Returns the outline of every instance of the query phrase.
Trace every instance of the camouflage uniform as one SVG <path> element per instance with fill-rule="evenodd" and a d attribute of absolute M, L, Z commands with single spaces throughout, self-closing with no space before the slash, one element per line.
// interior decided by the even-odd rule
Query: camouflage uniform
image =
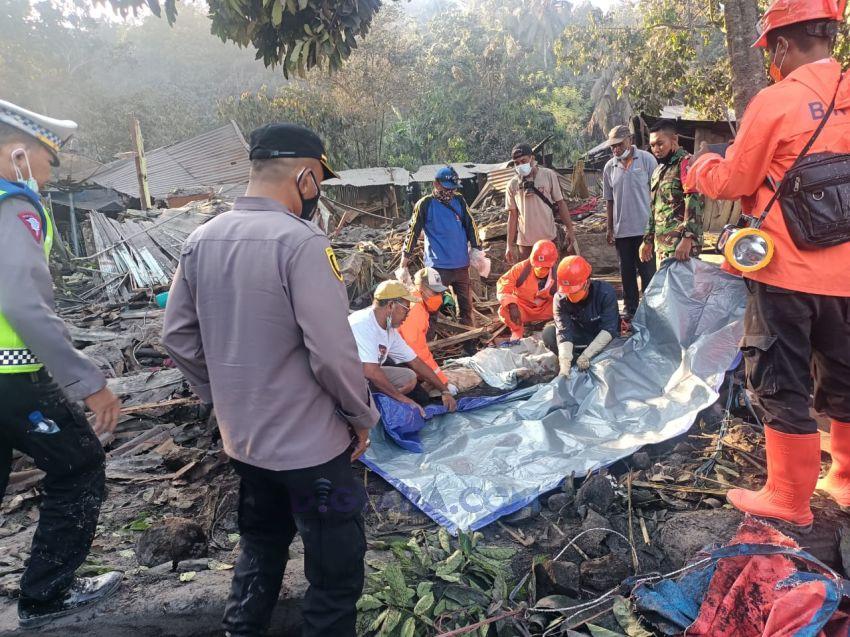
<path fill-rule="evenodd" d="M 667 162 L 659 164 L 651 178 L 651 212 L 644 240 L 645 244 L 654 241 L 661 258 L 668 258 L 673 256 L 681 237 L 690 237 L 693 241 L 690 257 L 698 257 L 701 251 L 703 240 L 702 220 L 704 207 L 704 200 L 701 194 L 684 192 L 682 177 L 687 170 L 687 164 L 691 157 L 686 150 L 679 148 Z M 687 221 L 684 220 L 687 210 Z"/>

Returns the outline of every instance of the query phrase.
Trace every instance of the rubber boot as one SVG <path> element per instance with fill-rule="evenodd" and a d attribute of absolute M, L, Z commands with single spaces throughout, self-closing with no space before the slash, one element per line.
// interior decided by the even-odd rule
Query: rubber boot
<path fill-rule="evenodd" d="M 39 601 L 20 598 L 18 605 L 19 624 L 23 628 L 34 628 L 49 623 L 55 619 L 79 612 L 109 597 L 119 589 L 124 574 L 113 571 L 94 577 L 87 577 L 75 578 L 68 589 L 57 598 L 49 601 Z"/>
<path fill-rule="evenodd" d="M 826 476 L 817 482 L 817 489 L 827 493 L 845 510 L 850 509 L 850 424 L 833 420 L 831 424 L 831 448 L 832 464 Z"/>
<path fill-rule="evenodd" d="M 820 437 L 819 433 L 800 435 L 785 434 L 765 426 L 765 443 L 767 459 L 767 482 L 759 491 L 732 489 L 727 494 L 727 499 L 735 508 L 755 516 L 779 520 L 805 531 L 811 527 L 813 516 L 809 503 L 817 482 L 820 466 Z"/>

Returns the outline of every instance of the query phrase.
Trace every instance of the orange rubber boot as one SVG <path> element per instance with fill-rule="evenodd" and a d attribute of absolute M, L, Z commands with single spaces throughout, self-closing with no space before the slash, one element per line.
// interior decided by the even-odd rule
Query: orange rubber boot
<path fill-rule="evenodd" d="M 755 516 L 776 519 L 800 527 L 811 527 L 813 516 L 809 503 L 817 482 L 820 466 L 820 437 L 818 433 L 801 435 L 785 434 L 765 426 L 765 441 L 767 460 L 767 482 L 759 491 L 732 489 L 727 494 L 727 499 L 735 508 Z"/>
<path fill-rule="evenodd" d="M 850 507 L 850 423 L 839 422 L 832 420 L 831 425 L 831 449 L 832 463 L 828 474 L 822 479 L 817 482 L 817 489 L 827 492 L 842 508 Z"/>

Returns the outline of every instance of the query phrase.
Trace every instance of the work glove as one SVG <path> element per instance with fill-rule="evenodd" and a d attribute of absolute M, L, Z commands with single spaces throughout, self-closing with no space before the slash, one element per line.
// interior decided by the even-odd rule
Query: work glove
<path fill-rule="evenodd" d="M 573 342 L 561 342 L 558 346 L 558 354 L 560 370 L 559 373 L 566 378 L 569 378 L 571 374 L 573 351 Z"/>
<path fill-rule="evenodd" d="M 579 370 L 586 371 L 590 366 L 592 358 L 602 351 L 610 342 L 614 338 L 609 332 L 602 330 L 587 347 L 577 360 L 577 366 Z"/>
<path fill-rule="evenodd" d="M 450 383 L 447 385 L 449 392 L 450 392 L 452 396 L 456 396 L 458 393 L 458 389 L 454 384 Z"/>

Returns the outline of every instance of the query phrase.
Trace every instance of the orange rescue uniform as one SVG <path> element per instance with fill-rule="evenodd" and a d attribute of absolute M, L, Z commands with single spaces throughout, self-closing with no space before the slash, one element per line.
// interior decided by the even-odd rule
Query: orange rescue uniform
<path fill-rule="evenodd" d="M 418 291 L 413 294 L 420 300 L 412 305 L 407 317 L 398 330 L 404 340 L 424 363 L 429 366 L 443 383 L 448 384 L 449 380 L 434 359 L 427 342 L 427 336 L 430 320 L 430 315 L 421 299 L 421 295 Z"/>
<path fill-rule="evenodd" d="M 539 287 L 539 279 L 534 275 L 531 262 L 527 259 L 518 263 L 500 277 L 497 283 L 497 297 L 500 302 L 499 315 L 504 323 L 514 332 L 521 332 L 524 324 L 549 321 L 553 319 L 553 301 L 554 295 L 557 290 L 557 282 L 553 275 L 554 269 L 551 269 L 543 288 Z M 520 312 L 522 324 L 518 325 L 511 320 L 508 308 L 512 304 L 516 304 Z"/>
<path fill-rule="evenodd" d="M 724 157 L 710 152 L 692 164 L 685 187 L 716 199 L 743 199 L 744 209 L 754 217 L 760 216 L 773 193 L 764 180 L 769 176 L 777 183 L 782 179 L 812 135 L 832 101 L 841 71 L 839 63 L 832 58 L 799 67 L 782 81 L 759 92 L 748 105 L 737 136 Z M 763 269 L 743 274 L 746 278 L 789 290 L 831 296 L 850 297 L 850 243 L 816 250 L 799 250 L 790 237 L 779 204 L 775 203 L 762 228 L 775 240 L 775 251 L 772 261 Z M 850 78 L 845 78 L 837 95 L 835 110 L 810 152 L 850 153 Z"/>

